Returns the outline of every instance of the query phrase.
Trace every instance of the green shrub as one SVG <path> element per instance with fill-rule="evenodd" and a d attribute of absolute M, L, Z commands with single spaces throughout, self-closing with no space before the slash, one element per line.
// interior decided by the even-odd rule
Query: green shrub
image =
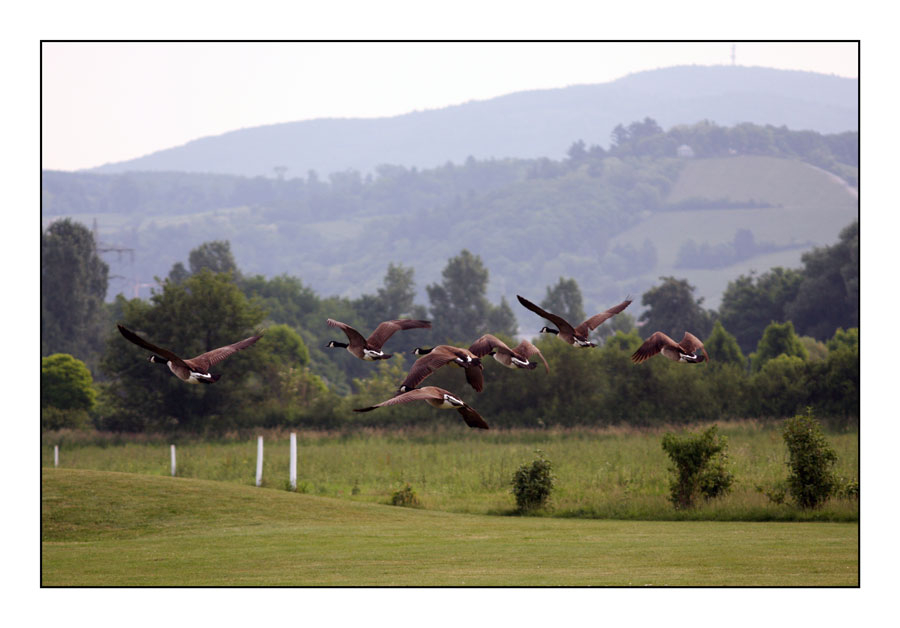
<path fill-rule="evenodd" d="M 535 450 L 538 457 L 529 464 L 524 464 L 517 469 L 512 480 L 512 493 L 514 494 L 519 512 L 526 512 L 543 507 L 548 500 L 554 484 L 554 477 L 551 472 L 552 466 L 551 462 L 545 458 L 542 450 Z"/>
<path fill-rule="evenodd" d="M 420 502 L 416 494 L 408 482 L 403 488 L 394 492 L 391 499 L 391 504 L 396 506 L 411 507 L 418 507 Z"/>
<path fill-rule="evenodd" d="M 80 410 L 89 411 L 95 406 L 96 396 L 91 373 L 85 363 L 68 354 L 57 353 L 46 357 L 41 358 L 41 408 L 54 407 L 63 410 Z"/>
<path fill-rule="evenodd" d="M 788 449 L 790 473 L 787 480 L 788 491 L 799 506 L 804 509 L 818 508 L 838 491 L 838 483 L 833 471 L 837 458 L 835 451 L 826 440 L 819 423 L 808 410 L 806 415 L 799 415 L 785 421 L 783 429 L 783 437 Z"/>
<path fill-rule="evenodd" d="M 717 426 L 714 425 L 700 434 L 686 434 L 681 437 L 671 432 L 663 436 L 662 447 L 674 464 L 668 469 L 675 475 L 670 484 L 670 500 L 676 508 L 680 509 L 693 507 L 698 492 L 708 500 L 724 494 L 730 491 L 734 476 L 727 470 L 727 438 L 717 436 Z"/>
<path fill-rule="evenodd" d="M 787 489 L 786 482 L 780 482 L 768 488 L 761 485 L 756 486 L 757 491 L 764 494 L 772 503 L 779 505 L 783 504 L 785 500 Z"/>
<path fill-rule="evenodd" d="M 859 481 L 841 481 L 838 485 L 837 495 L 845 499 L 859 500 Z"/>

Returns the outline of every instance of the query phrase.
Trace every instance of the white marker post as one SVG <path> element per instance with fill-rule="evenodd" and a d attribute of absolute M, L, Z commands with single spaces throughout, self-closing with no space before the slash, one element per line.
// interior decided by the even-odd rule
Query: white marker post
<path fill-rule="evenodd" d="M 297 484 L 297 448 L 296 433 L 291 433 L 290 436 L 290 484 L 291 490 L 296 490 Z"/>
<path fill-rule="evenodd" d="M 175 478 L 176 472 L 176 448 L 174 444 L 170 445 L 171 457 L 171 476 Z"/>
<path fill-rule="evenodd" d="M 59 465 L 59 447 L 58 445 L 54 445 L 54 467 L 58 467 Z"/>
<path fill-rule="evenodd" d="M 262 481 L 263 465 L 263 436 L 259 436 L 258 439 L 257 465 L 256 472 L 256 485 L 257 487 L 261 486 Z"/>

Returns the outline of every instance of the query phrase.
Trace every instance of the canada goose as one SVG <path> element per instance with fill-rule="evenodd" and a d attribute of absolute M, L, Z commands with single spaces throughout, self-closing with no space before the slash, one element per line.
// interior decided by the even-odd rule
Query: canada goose
<path fill-rule="evenodd" d="M 634 363 L 640 363 L 659 353 L 672 360 L 678 362 L 697 363 L 710 360 L 701 340 L 687 331 L 679 344 L 662 332 L 658 331 L 650 336 L 634 353 L 631 358 Z"/>
<path fill-rule="evenodd" d="M 527 340 L 524 340 L 512 350 L 500 339 L 490 334 L 485 334 L 469 346 L 469 351 L 479 357 L 490 355 L 499 363 L 509 368 L 520 368 L 533 369 L 537 367 L 537 363 L 529 362 L 529 358 L 533 355 L 538 355 L 545 365 L 545 369 L 549 374 L 549 365 L 539 349 Z"/>
<path fill-rule="evenodd" d="M 629 297 L 621 303 L 589 318 L 576 327 L 574 327 L 560 316 L 548 312 L 517 294 L 517 298 L 523 306 L 556 324 L 559 329 L 555 329 L 545 326 L 539 332 L 556 334 L 559 338 L 572 345 L 582 347 L 595 347 L 597 343 L 591 342 L 588 338 L 589 333 L 606 320 L 624 310 L 632 301 Z"/>
<path fill-rule="evenodd" d="M 472 428 L 489 429 L 488 425 L 480 415 L 470 406 L 453 394 L 442 388 L 431 386 L 413 389 L 375 405 L 366 408 L 354 409 L 355 412 L 367 412 L 379 407 L 399 404 L 422 400 L 435 407 L 445 409 L 457 409 L 464 419 L 467 425 Z"/>
<path fill-rule="evenodd" d="M 349 343 L 343 343 L 336 341 L 330 341 L 325 348 L 334 348 L 338 347 L 345 348 L 353 355 L 364 360 L 372 361 L 392 358 L 392 354 L 386 354 L 381 349 L 384 343 L 397 331 L 418 328 L 431 328 L 430 321 L 407 319 L 390 320 L 380 323 L 367 340 L 355 329 L 349 325 L 329 318 L 327 324 L 342 330 L 349 339 Z"/>
<path fill-rule="evenodd" d="M 464 369 L 467 382 L 478 392 L 483 392 L 483 367 L 480 358 L 467 349 L 445 345 L 439 345 L 430 349 L 416 348 L 412 354 L 422 356 L 415 361 L 398 390 L 398 395 L 414 389 L 426 378 L 439 368 L 447 364 L 454 364 Z"/>
<path fill-rule="evenodd" d="M 248 347 L 256 342 L 263 334 L 255 335 L 235 343 L 212 350 L 190 359 L 182 359 L 170 351 L 155 346 L 121 325 L 117 324 L 118 329 L 125 338 L 137 345 L 154 352 L 148 360 L 153 363 L 166 364 L 173 374 L 187 383 L 203 383 L 210 384 L 219 380 L 221 374 L 209 374 L 209 368 L 225 359 L 234 353 Z"/>

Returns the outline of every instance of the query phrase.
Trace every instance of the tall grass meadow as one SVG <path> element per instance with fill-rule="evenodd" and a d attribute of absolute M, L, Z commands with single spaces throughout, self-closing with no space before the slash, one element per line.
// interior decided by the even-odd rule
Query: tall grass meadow
<path fill-rule="evenodd" d="M 788 453 L 782 438 L 780 421 L 762 422 L 749 420 L 718 423 L 719 433 L 728 438 L 729 468 L 735 479 L 730 494 L 697 504 L 695 508 L 675 510 L 669 500 L 670 463 L 660 444 L 665 434 L 683 429 L 669 426 L 642 429 L 631 427 L 524 429 L 477 431 L 449 426 L 429 429 L 357 429 L 345 432 L 297 431 L 298 451 L 297 492 L 357 501 L 390 503 L 392 495 L 409 484 L 423 508 L 463 513 L 511 515 L 517 511 L 509 483 L 519 466 L 532 461 L 538 448 L 552 464 L 555 479 L 550 508 L 541 511 L 541 516 L 660 520 L 803 520 L 858 521 L 858 498 L 836 497 L 814 512 L 805 512 L 790 503 L 777 504 L 767 497 L 764 490 L 784 482 L 788 474 Z M 214 439 L 173 438 L 162 435 L 126 435 L 68 430 L 42 433 L 41 465 L 53 467 L 53 445 L 60 444 L 60 467 L 159 475 L 170 475 L 169 444 L 177 445 L 177 476 L 251 485 L 255 484 L 257 434 L 265 437 L 263 488 L 289 490 L 289 430 L 234 432 Z M 859 481 L 858 430 L 854 427 L 825 432 L 837 455 L 835 474 L 847 481 Z"/>

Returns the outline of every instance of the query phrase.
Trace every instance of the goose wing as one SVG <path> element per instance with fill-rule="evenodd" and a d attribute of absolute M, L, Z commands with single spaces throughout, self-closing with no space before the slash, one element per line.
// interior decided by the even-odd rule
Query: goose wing
<path fill-rule="evenodd" d="M 702 350 L 705 357 L 705 361 L 709 361 L 709 357 L 702 342 L 695 336 L 689 332 L 685 332 L 684 336 L 678 346 L 679 346 L 682 351 L 687 354 L 694 354 L 698 349 Z"/>
<path fill-rule="evenodd" d="M 186 363 L 195 370 L 201 370 L 205 372 L 214 365 L 224 360 L 234 353 L 250 346 L 259 340 L 263 334 L 258 334 L 247 338 L 238 342 L 209 351 L 198 356 L 184 361 Z"/>
<path fill-rule="evenodd" d="M 517 298 L 523 306 L 557 325 L 560 332 L 573 334 L 575 331 L 571 324 L 561 317 L 557 315 L 550 313 L 517 294 Z"/>
<path fill-rule="evenodd" d="M 161 348 L 145 340 L 130 330 L 117 323 L 117 328 L 124 337 L 131 342 L 141 347 L 156 353 L 161 357 L 180 365 L 190 368 L 181 358 L 169 350 Z"/>
<path fill-rule="evenodd" d="M 539 349 L 533 344 L 527 340 L 523 340 L 514 350 L 514 353 L 519 354 L 526 359 L 529 359 L 531 356 L 536 355 L 541 359 L 545 366 L 546 372 L 549 373 L 549 366 L 545 358 Z"/>
<path fill-rule="evenodd" d="M 380 350 L 383 345 L 396 331 L 419 328 L 431 328 L 431 321 L 408 319 L 397 319 L 380 323 L 366 341 L 370 349 L 376 350 Z"/>
<path fill-rule="evenodd" d="M 575 332 L 581 336 L 585 337 L 603 322 L 608 319 L 624 310 L 633 300 L 628 298 L 619 304 L 612 307 L 605 311 L 590 317 L 575 328 Z"/>
<path fill-rule="evenodd" d="M 326 322 L 329 326 L 341 329 L 345 334 L 350 342 L 350 345 L 364 347 L 366 343 L 366 339 L 355 329 L 348 324 L 328 318 Z"/>
<path fill-rule="evenodd" d="M 477 392 L 482 392 L 484 388 L 483 369 L 483 365 L 479 363 L 479 364 L 472 365 L 465 368 L 466 379 L 470 386 Z"/>
<path fill-rule="evenodd" d="M 465 405 L 457 409 L 458 411 L 465 421 L 468 426 L 472 428 L 489 429 L 489 427 L 485 420 L 480 416 L 478 412 L 468 405 Z"/>
<path fill-rule="evenodd" d="M 411 390 L 391 398 L 378 404 L 364 408 L 354 409 L 355 412 L 367 412 L 380 407 L 407 403 L 419 400 L 426 400 L 431 399 L 438 400 L 443 399 L 444 390 L 439 388 L 430 386 L 417 389 Z"/>
<path fill-rule="evenodd" d="M 513 352 L 503 341 L 491 334 L 485 334 L 475 341 L 468 349 L 471 353 L 480 358 L 494 351 L 501 353 L 512 354 Z"/>
<path fill-rule="evenodd" d="M 631 358 L 634 363 L 640 363 L 659 353 L 666 346 L 675 348 L 680 350 L 680 346 L 663 332 L 657 331 L 647 338 L 643 344 L 632 354 Z"/>

